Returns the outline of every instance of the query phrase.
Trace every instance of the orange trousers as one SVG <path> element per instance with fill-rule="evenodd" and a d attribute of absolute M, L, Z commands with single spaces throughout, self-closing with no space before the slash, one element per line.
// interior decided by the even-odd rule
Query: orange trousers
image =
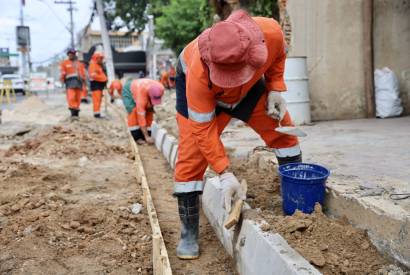
<path fill-rule="evenodd" d="M 137 111 L 136 107 L 135 107 L 132 112 L 128 114 L 128 127 L 130 131 L 136 130 L 140 129 L 140 128 L 137 117 Z M 147 111 L 146 113 L 146 117 L 147 127 L 149 131 L 153 120 L 154 112 L 151 112 Z"/>
<path fill-rule="evenodd" d="M 179 190 L 182 192 L 200 191 L 202 184 L 203 176 L 208 165 L 207 161 L 201 153 L 191 129 L 189 120 L 177 112 L 177 120 L 179 131 L 179 141 L 178 154 L 175 172 L 175 178 L 176 186 L 179 185 L 174 191 Z M 278 121 L 268 116 L 266 112 L 267 94 L 265 93 L 258 102 L 247 123 L 264 141 L 269 148 L 281 149 L 294 151 L 297 155 L 300 150 L 298 144 L 298 139 L 295 137 L 279 133 L 274 130 L 278 125 Z M 218 127 L 219 134 L 221 134 L 230 121 L 232 117 L 222 111 L 216 118 Z M 284 118 L 281 122 L 281 126 L 292 126 L 291 117 L 287 111 Z M 186 188 L 181 188 L 181 185 L 186 185 Z"/>
<path fill-rule="evenodd" d="M 101 90 L 94 90 L 92 91 L 92 95 L 93 109 L 94 115 L 99 115 L 101 112 L 101 105 L 103 93 Z"/>
<path fill-rule="evenodd" d="M 81 95 L 82 89 L 78 89 L 68 88 L 66 92 L 66 96 L 69 109 L 72 109 L 79 110 L 81 99 Z"/>
<path fill-rule="evenodd" d="M 81 93 L 81 98 L 84 99 L 82 98 L 87 98 L 88 97 L 88 93 L 86 85 L 85 87 L 84 85 Z"/>

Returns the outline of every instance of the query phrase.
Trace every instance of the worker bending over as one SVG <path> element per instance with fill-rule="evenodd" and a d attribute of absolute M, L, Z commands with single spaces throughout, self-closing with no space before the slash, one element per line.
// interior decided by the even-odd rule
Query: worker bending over
<path fill-rule="evenodd" d="M 102 53 L 96 51 L 92 56 L 89 67 L 90 88 L 92 92 L 92 97 L 94 117 L 97 118 L 101 118 L 101 105 L 103 93 L 103 89 L 105 88 L 107 81 L 107 77 L 104 71 L 103 66 L 103 61 L 104 57 Z"/>
<path fill-rule="evenodd" d="M 160 104 L 164 93 L 164 88 L 162 84 L 157 81 L 149 79 L 142 78 L 140 79 L 128 79 L 125 83 L 122 92 L 122 97 L 124 105 L 128 114 L 128 127 L 135 141 L 140 145 L 145 143 L 152 144 L 155 142 L 151 136 L 151 125 L 153 121 L 154 110 L 153 106 Z"/>
<path fill-rule="evenodd" d="M 61 82 L 65 84 L 66 90 L 66 96 L 68 105 L 71 115 L 71 120 L 77 120 L 79 116 L 81 98 L 82 88 L 85 81 L 85 69 L 83 64 L 77 60 L 76 50 L 70 47 L 67 51 L 68 59 L 64 60 L 60 65 L 60 78 Z"/>
<path fill-rule="evenodd" d="M 179 129 L 179 144 L 175 175 L 174 195 L 178 198 L 179 213 L 181 221 L 181 235 L 176 255 L 182 259 L 193 259 L 199 256 L 198 236 L 199 216 L 199 196 L 203 189 L 203 175 L 208 165 L 219 174 L 226 210 L 230 212 L 232 198 L 244 198 L 239 182 L 230 169 L 230 163 L 219 136 L 232 117 L 242 120 L 254 130 L 275 153 L 279 163 L 301 162 L 302 158 L 297 138 L 274 131 L 280 120 L 283 127 L 292 125 L 291 118 L 286 109 L 286 103 L 280 94 L 287 89 L 283 78 L 286 55 L 284 38 L 280 26 L 273 18 L 251 17 L 241 9 L 231 14 L 226 20 L 215 24 L 201 33 L 197 38 L 187 45 L 180 55 L 177 66 L 176 87 L 177 113 L 176 117 Z"/>
<path fill-rule="evenodd" d="M 111 99 L 111 103 L 114 103 L 116 97 L 115 92 L 117 93 L 118 97 L 121 97 L 122 87 L 121 81 L 117 79 L 116 79 L 114 80 L 113 80 L 109 87 L 109 92 Z"/>

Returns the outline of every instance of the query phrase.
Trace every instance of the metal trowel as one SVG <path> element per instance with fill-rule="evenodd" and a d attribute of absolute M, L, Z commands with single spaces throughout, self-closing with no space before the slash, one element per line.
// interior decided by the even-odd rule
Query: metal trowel
<path fill-rule="evenodd" d="M 292 136 L 301 137 L 306 137 L 307 135 L 306 133 L 299 128 L 294 126 L 286 126 L 282 127 L 281 124 L 280 120 L 278 121 L 279 127 L 275 128 L 275 131 L 280 132 L 280 133 Z"/>

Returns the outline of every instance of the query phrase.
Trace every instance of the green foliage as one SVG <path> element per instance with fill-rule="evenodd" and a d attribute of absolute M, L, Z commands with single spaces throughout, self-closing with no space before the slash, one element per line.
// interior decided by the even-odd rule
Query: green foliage
<path fill-rule="evenodd" d="M 220 7 L 215 6 L 219 3 L 226 5 L 218 0 L 105 0 L 105 10 L 109 29 L 117 30 L 126 26 L 129 31 L 136 31 L 141 32 L 144 28 L 148 20 L 148 14 L 154 15 L 155 21 L 156 35 L 165 41 L 165 47 L 169 47 L 178 54 L 182 50 L 185 45 L 198 36 L 201 32 L 212 24 L 213 19 L 213 15 Z M 240 0 L 241 5 L 250 11 L 250 13 L 256 16 L 262 16 L 278 18 L 278 13 L 277 0 Z"/>
<path fill-rule="evenodd" d="M 107 22 L 109 24 L 108 28 L 115 30 L 125 27 L 130 31 L 134 31 L 141 32 L 145 27 L 145 25 L 148 21 L 146 10 L 147 10 L 148 0 L 140 0 L 136 1 L 130 0 L 104 0 L 104 8 L 106 16 Z M 115 20 L 119 18 L 122 20 Z"/>
<path fill-rule="evenodd" d="M 278 19 L 279 15 L 279 11 L 278 7 L 277 0 L 243 0 L 241 1 L 240 1 L 243 6 L 247 8 L 251 14 L 255 16 L 272 17 L 276 19 Z"/>
<path fill-rule="evenodd" d="M 207 4 L 207 0 L 171 0 L 169 5 L 162 7 L 162 16 L 156 18 L 156 35 L 165 41 L 164 46 L 172 49 L 178 55 L 187 44 L 198 36 L 203 29 L 209 26 L 210 21 L 211 23 L 210 9 Z"/>

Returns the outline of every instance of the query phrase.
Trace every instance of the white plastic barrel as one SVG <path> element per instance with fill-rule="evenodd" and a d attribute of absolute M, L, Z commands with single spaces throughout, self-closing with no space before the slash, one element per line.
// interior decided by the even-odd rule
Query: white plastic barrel
<path fill-rule="evenodd" d="M 293 122 L 297 125 L 306 124 L 311 122 L 310 103 L 309 93 L 308 88 L 308 79 L 306 57 L 288 57 L 286 60 L 285 71 L 284 76 L 288 91 L 283 93 L 282 94 L 285 99 L 287 103 L 287 108 L 292 118 Z"/>

